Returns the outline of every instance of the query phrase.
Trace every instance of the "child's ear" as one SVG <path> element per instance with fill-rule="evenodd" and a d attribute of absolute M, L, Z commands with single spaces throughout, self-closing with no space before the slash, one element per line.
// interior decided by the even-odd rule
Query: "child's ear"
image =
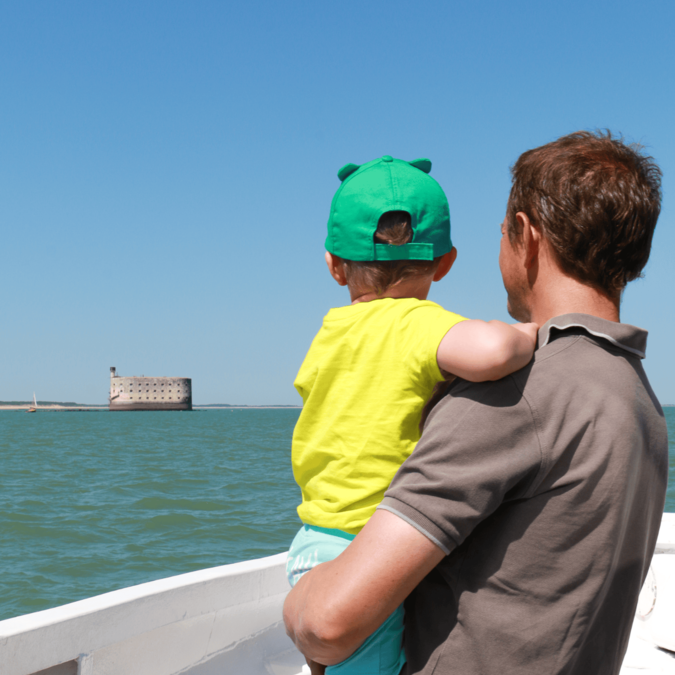
<path fill-rule="evenodd" d="M 347 282 L 344 265 L 344 261 L 339 257 L 334 255 L 327 251 L 325 252 L 325 258 L 330 274 L 337 282 L 341 286 L 347 285 Z"/>
<path fill-rule="evenodd" d="M 451 269 L 457 257 L 457 249 L 454 246 L 450 251 L 442 256 L 433 278 L 433 281 L 440 281 Z"/>

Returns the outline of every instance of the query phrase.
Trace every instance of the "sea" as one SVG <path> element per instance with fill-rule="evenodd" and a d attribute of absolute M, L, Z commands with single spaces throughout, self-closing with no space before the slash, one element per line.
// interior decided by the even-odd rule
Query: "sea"
<path fill-rule="evenodd" d="M 178 412 L 39 411 L 29 415 L 22 411 L 0 411 L 0 619 L 37 611 L 124 587 L 195 570 L 274 554 L 286 550 L 300 524 L 295 509 L 301 497 L 290 467 L 291 437 L 300 409 L 213 409 Z M 675 512 L 675 408 L 664 409 L 669 429 L 670 479 L 666 511 Z"/>

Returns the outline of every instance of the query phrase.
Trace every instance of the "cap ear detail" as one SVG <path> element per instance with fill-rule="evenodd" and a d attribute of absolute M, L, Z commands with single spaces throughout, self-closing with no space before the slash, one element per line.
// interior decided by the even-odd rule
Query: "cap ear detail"
<path fill-rule="evenodd" d="M 415 167 L 423 171 L 424 173 L 429 174 L 432 168 L 432 164 L 430 160 L 425 158 L 421 158 L 408 162 L 410 165 Z"/>
<path fill-rule="evenodd" d="M 338 172 L 337 175 L 340 181 L 343 181 L 349 176 L 360 168 L 360 166 L 352 163 L 348 163 L 341 168 Z"/>

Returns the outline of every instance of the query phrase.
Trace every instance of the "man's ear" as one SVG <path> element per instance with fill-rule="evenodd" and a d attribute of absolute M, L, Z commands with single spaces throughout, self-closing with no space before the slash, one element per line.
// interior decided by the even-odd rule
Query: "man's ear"
<path fill-rule="evenodd" d="M 523 212 L 517 212 L 516 217 L 520 234 L 520 244 L 522 260 L 524 267 L 529 270 L 537 263 L 542 241 L 542 230 L 532 223 L 527 215 Z"/>
<path fill-rule="evenodd" d="M 457 257 L 457 250 L 454 246 L 450 251 L 442 256 L 433 278 L 434 282 L 440 281 L 451 269 Z"/>
<path fill-rule="evenodd" d="M 330 274 L 337 282 L 341 286 L 347 285 L 347 280 L 345 272 L 344 263 L 343 259 L 330 253 L 331 252 L 326 251 L 325 258 Z"/>

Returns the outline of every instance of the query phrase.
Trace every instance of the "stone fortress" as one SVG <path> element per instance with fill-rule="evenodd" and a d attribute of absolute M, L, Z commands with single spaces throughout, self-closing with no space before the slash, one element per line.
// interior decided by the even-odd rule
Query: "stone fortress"
<path fill-rule="evenodd" d="M 110 367 L 110 384 L 109 411 L 166 410 L 192 410 L 192 387 L 191 378 L 130 376 L 126 377 L 118 376 L 115 367 Z"/>

